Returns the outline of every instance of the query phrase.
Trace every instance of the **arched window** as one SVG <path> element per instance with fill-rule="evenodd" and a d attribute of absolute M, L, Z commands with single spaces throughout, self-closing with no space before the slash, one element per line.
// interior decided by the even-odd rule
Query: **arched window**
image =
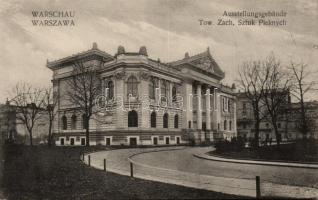
<path fill-rule="evenodd" d="M 109 81 L 107 86 L 108 88 L 108 99 L 112 99 L 114 96 L 114 86 L 113 81 Z"/>
<path fill-rule="evenodd" d="M 156 91 L 156 80 L 153 78 L 152 78 L 149 83 L 149 98 L 151 99 L 155 99 Z"/>
<path fill-rule="evenodd" d="M 74 113 L 71 118 L 71 127 L 72 129 L 76 129 L 77 119 L 76 115 Z"/>
<path fill-rule="evenodd" d="M 138 115 L 136 111 L 134 110 L 130 111 L 128 113 L 128 127 L 138 127 Z"/>
<path fill-rule="evenodd" d="M 229 121 L 229 130 L 232 130 L 232 121 Z"/>
<path fill-rule="evenodd" d="M 173 86 L 172 91 L 172 101 L 175 102 L 177 97 L 177 91 L 176 86 Z"/>
<path fill-rule="evenodd" d="M 227 130 L 227 120 L 224 120 L 224 130 Z"/>
<path fill-rule="evenodd" d="M 130 76 L 128 79 L 127 84 L 127 95 L 132 95 L 133 97 L 137 97 L 138 93 L 138 84 L 137 80 L 134 76 Z"/>
<path fill-rule="evenodd" d="M 83 129 L 87 129 L 88 126 L 87 125 L 88 123 L 87 118 L 85 114 L 83 114 L 82 117 L 82 125 Z"/>
<path fill-rule="evenodd" d="M 179 118 L 177 114 L 174 116 L 174 128 L 178 128 L 179 122 Z"/>
<path fill-rule="evenodd" d="M 151 114 L 151 127 L 154 128 L 156 127 L 156 112 L 153 111 Z"/>
<path fill-rule="evenodd" d="M 63 130 L 67 130 L 67 117 L 64 115 L 62 118 L 62 126 Z"/>
<path fill-rule="evenodd" d="M 163 116 L 163 128 L 168 128 L 168 113 L 165 113 Z"/>

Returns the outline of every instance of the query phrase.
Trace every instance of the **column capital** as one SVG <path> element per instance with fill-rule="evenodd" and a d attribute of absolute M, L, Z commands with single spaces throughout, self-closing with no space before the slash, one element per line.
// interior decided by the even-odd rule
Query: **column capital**
<path fill-rule="evenodd" d="M 200 84 L 196 84 L 196 87 L 201 89 L 202 87 L 202 85 Z"/>
<path fill-rule="evenodd" d="M 195 80 L 191 83 L 195 86 L 197 86 L 202 84 L 202 83 L 196 80 Z"/>
<path fill-rule="evenodd" d="M 210 94 L 211 92 L 210 93 L 210 88 L 207 88 L 206 90 L 206 94 Z"/>

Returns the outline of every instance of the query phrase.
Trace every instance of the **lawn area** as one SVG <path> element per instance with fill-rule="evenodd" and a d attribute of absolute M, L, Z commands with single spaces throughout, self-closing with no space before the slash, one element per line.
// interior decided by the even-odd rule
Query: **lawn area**
<path fill-rule="evenodd" d="M 107 173 L 84 165 L 80 160 L 80 153 L 84 151 L 91 151 L 101 149 L 97 147 L 86 148 L 82 147 L 55 147 L 49 148 L 45 146 L 37 146 L 33 147 L 25 146 L 14 146 L 9 148 L 6 154 L 4 168 L 4 176 L 1 184 L 5 195 L 8 199 L 100 199 L 223 199 L 244 198 L 238 196 L 225 194 L 203 190 L 193 189 L 185 187 L 155 182 L 132 178 L 111 173 Z"/>
<path fill-rule="evenodd" d="M 282 144 L 278 149 L 276 145 L 268 146 L 262 146 L 257 149 L 249 148 L 245 148 L 239 151 L 235 151 L 231 150 L 227 151 L 223 150 L 217 150 L 208 153 L 211 155 L 221 156 L 230 158 L 243 159 L 265 160 L 272 161 L 300 162 L 307 163 L 318 163 L 318 140 L 299 140 L 292 143 Z"/>

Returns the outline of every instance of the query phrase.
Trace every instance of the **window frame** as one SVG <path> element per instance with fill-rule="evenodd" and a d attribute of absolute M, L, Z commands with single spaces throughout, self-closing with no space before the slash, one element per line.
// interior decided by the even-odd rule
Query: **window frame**
<path fill-rule="evenodd" d="M 157 120 L 157 115 L 155 111 L 152 111 L 150 115 L 150 127 L 152 128 L 156 128 L 157 121 L 156 118 Z"/>
<path fill-rule="evenodd" d="M 107 87 L 105 88 L 108 88 L 108 92 L 107 99 L 113 99 L 114 97 L 114 82 L 111 80 L 110 79 L 107 83 Z"/>
<path fill-rule="evenodd" d="M 77 117 L 74 113 L 71 118 L 71 128 L 72 130 L 76 130 L 77 128 Z"/>
<path fill-rule="evenodd" d="M 174 128 L 177 129 L 179 128 L 179 115 L 177 114 L 175 114 L 174 119 Z"/>
<path fill-rule="evenodd" d="M 166 112 L 163 116 L 163 128 L 169 128 L 169 114 L 167 113 Z"/>
<path fill-rule="evenodd" d="M 62 130 L 67 130 L 68 126 L 67 125 L 67 118 L 64 114 L 62 117 Z"/>
<path fill-rule="evenodd" d="M 131 128 L 138 127 L 138 112 L 134 110 L 132 110 L 128 112 L 128 127 Z"/>
<path fill-rule="evenodd" d="M 135 76 L 131 75 L 127 80 L 127 96 L 138 97 L 138 80 Z"/>

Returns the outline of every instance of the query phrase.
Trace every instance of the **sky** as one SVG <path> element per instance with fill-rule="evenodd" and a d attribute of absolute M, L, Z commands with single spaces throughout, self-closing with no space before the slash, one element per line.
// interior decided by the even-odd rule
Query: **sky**
<path fill-rule="evenodd" d="M 212 0 L 208 1 L 182 0 L 132 0 L 128 1 L 116 0 L 88 0 L 0 0 L 0 70 L 0 103 L 3 103 L 8 96 L 11 89 L 19 82 L 27 82 L 37 87 L 46 87 L 51 85 L 52 71 L 46 68 L 46 62 L 55 60 L 90 49 L 94 41 L 98 44 L 98 48 L 113 55 L 115 54 L 119 45 L 125 46 L 126 51 L 137 52 L 141 46 L 147 46 L 148 56 L 154 59 L 160 58 L 161 62 L 168 62 L 184 58 L 185 51 L 192 55 L 205 51 L 208 46 L 213 57 L 225 73 L 224 83 L 230 84 L 238 78 L 238 67 L 243 61 L 262 59 L 273 53 L 282 63 L 287 65 L 290 61 L 307 63 L 311 71 L 318 71 L 318 0 L 268 0 L 264 1 L 248 0 Z M 224 11 L 243 11 L 243 10 L 256 12 L 277 11 L 285 11 L 288 15 L 284 18 L 287 22 L 287 26 L 200 26 L 199 19 L 210 20 L 216 24 L 219 18 L 237 20 L 235 17 L 222 17 Z M 60 26 L 56 27 L 48 26 L 33 26 L 32 20 L 36 19 L 32 15 L 32 11 L 75 11 L 74 19 L 75 26 Z M 310 100 L 317 99 L 318 95 L 310 94 Z M 310 78 L 315 81 L 316 75 Z M 55 20 L 60 18 L 49 18 Z"/>

